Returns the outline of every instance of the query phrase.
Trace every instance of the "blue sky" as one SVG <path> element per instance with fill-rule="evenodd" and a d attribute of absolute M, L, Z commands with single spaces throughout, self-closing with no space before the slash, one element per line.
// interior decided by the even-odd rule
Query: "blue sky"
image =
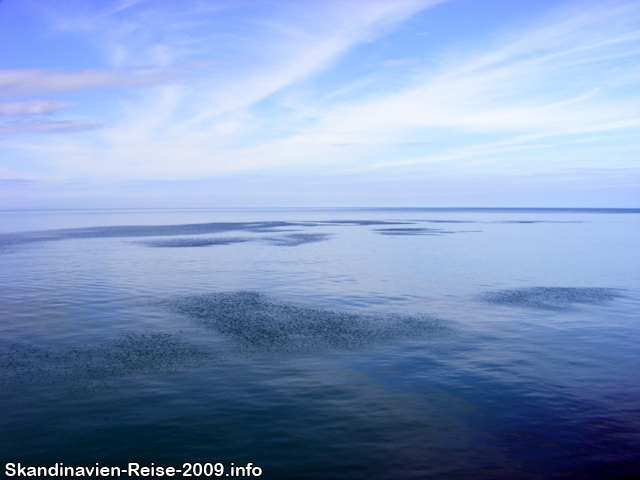
<path fill-rule="evenodd" d="M 89 1 L 1 0 L 0 11 L 0 208 L 79 208 L 323 206 L 403 206 L 640 207 L 640 3 L 636 1 L 480 1 L 476 0 L 226 1 Z"/>

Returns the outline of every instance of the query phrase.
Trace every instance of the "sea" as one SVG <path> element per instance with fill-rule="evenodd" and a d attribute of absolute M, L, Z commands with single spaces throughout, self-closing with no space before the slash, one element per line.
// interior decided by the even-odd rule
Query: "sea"
<path fill-rule="evenodd" d="M 640 479 L 640 209 L 382 209 L 241 209 L 0 212 L 0 467 L 7 478 L 27 474 L 133 478 L 137 476 L 248 477 L 278 479 Z"/>

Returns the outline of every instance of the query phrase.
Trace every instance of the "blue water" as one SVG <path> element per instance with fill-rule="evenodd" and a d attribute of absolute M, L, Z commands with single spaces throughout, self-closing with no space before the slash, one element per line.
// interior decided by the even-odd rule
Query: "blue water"
<path fill-rule="evenodd" d="M 270 479 L 441 479 L 636 478 L 640 469 L 640 210 L 546 210 L 418 209 L 302 210 L 0 212 L 0 461 L 26 465 L 123 466 L 130 462 L 180 467 L 186 462 L 221 463 L 227 468 L 252 462 Z"/>

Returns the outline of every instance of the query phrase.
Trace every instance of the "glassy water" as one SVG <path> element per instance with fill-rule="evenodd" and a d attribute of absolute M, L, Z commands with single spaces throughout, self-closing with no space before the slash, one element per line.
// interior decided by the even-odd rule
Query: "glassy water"
<path fill-rule="evenodd" d="M 355 479 L 636 478 L 640 463 L 640 211 L 542 210 L 254 210 L 1 213 L 0 218 L 0 455 L 4 474 L 6 462 L 26 465 L 127 466 L 127 462 L 181 468 L 184 462 L 221 463 L 225 470 L 252 462 L 269 479 Z"/>

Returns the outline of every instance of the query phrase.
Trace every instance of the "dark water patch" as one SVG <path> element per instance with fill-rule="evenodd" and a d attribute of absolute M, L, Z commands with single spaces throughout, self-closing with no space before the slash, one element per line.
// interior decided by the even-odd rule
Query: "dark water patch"
<path fill-rule="evenodd" d="M 323 241 L 329 239 L 330 234 L 315 233 L 313 234 L 293 234 L 276 237 L 265 237 L 263 240 L 273 245 L 280 246 L 297 246 L 309 243 L 313 243 Z"/>
<path fill-rule="evenodd" d="M 320 226 L 387 226 L 414 225 L 418 222 L 441 223 L 475 223 L 467 220 L 417 220 L 395 221 L 361 220 L 332 220 L 328 221 L 302 221 L 298 222 L 278 221 L 246 222 L 230 222 L 172 225 L 139 225 L 98 227 L 51 230 L 20 233 L 0 234 L 0 252 L 5 252 L 16 246 L 30 243 L 72 239 L 116 238 L 157 237 L 217 234 L 231 232 L 270 233 L 277 233 L 299 231 L 300 228 L 312 228 Z M 421 229 L 417 228 L 381 228 L 374 231 L 385 235 L 442 235 L 456 232 L 434 229 Z M 155 247 L 223 245 L 225 241 L 213 241 L 209 239 L 201 242 L 183 243 L 176 240 L 170 240 L 166 242 L 146 242 L 147 246 Z M 541 223 L 584 223 L 579 221 L 506 220 L 489 223 L 522 223 L 526 224 Z"/>
<path fill-rule="evenodd" d="M 140 226 L 128 226 L 96 227 L 53 231 L 65 238 L 113 238 L 167 236 L 190 235 L 197 235 L 235 231 L 260 232 L 277 230 L 278 228 L 295 226 L 295 223 L 275 221 L 271 222 L 236 222 L 193 224 L 174 225 Z"/>
<path fill-rule="evenodd" d="M 367 345 L 387 343 L 397 340 L 424 338 L 452 330 L 441 321 L 432 317 L 416 317 L 392 315 L 384 316 L 370 316 L 297 306 L 276 302 L 256 292 L 236 292 L 184 297 L 171 302 L 171 307 L 177 312 L 194 318 L 205 328 L 212 329 L 233 340 L 245 348 L 254 351 L 280 353 L 360 348 Z"/>
<path fill-rule="evenodd" d="M 415 223 L 411 221 L 386 221 L 364 220 L 334 220 L 332 221 L 326 221 L 316 222 L 317 225 L 323 225 L 346 226 L 370 226 L 393 225 L 407 225 Z"/>
<path fill-rule="evenodd" d="M 168 333 L 134 334 L 130 333 L 114 341 L 98 347 L 87 349 L 72 349 L 63 358 L 90 378 L 95 379 L 124 376 L 136 373 L 169 372 L 182 370 L 198 363 L 209 355 L 204 350 L 183 340 L 179 335 Z"/>
<path fill-rule="evenodd" d="M 457 224 L 464 223 L 477 223 L 477 222 L 469 220 L 422 220 L 422 222 L 431 223 L 453 223 Z"/>
<path fill-rule="evenodd" d="M 236 237 L 224 237 L 222 238 L 182 238 L 142 241 L 137 243 L 147 246 L 157 248 L 170 248 L 193 247 L 202 247 L 216 245 L 227 245 L 246 242 L 252 240 L 248 238 Z"/>
<path fill-rule="evenodd" d="M 61 239 L 57 235 L 46 232 L 35 232 L 33 233 L 27 233 L 23 234 L 19 233 L 7 234 L 0 234 L 0 253 L 8 252 L 13 250 L 17 247 L 22 245 L 57 240 Z"/>
<path fill-rule="evenodd" d="M 535 220 L 508 220 L 506 221 L 495 221 L 489 223 L 506 224 L 530 224 L 547 223 L 560 224 L 587 223 L 584 221 L 557 221 Z"/>
<path fill-rule="evenodd" d="M 4 345 L 0 349 L 0 385 L 31 384 L 45 385 L 61 383 L 69 387 L 85 387 L 97 386 L 119 378 L 142 373 L 172 372 L 181 371 L 198 365 L 212 354 L 201 348 L 189 343 L 176 334 L 158 332 L 146 334 L 129 333 L 117 339 L 95 347 L 60 350 L 53 350 L 35 345 L 27 345 L 19 343 Z"/>
<path fill-rule="evenodd" d="M 403 235 L 441 235 L 446 234 L 457 233 L 455 232 L 441 229 L 419 228 L 384 228 L 382 229 L 375 229 L 372 230 L 383 235 L 392 235 L 396 236 Z"/>
<path fill-rule="evenodd" d="M 268 226 L 264 227 L 257 227 L 245 230 L 252 233 L 280 233 L 300 231 L 300 228 L 295 228 L 273 227 Z M 299 227 L 299 225 L 292 225 L 291 226 Z"/>
<path fill-rule="evenodd" d="M 224 233 L 234 231 L 255 232 L 253 233 L 280 232 L 284 228 L 298 227 L 298 223 L 290 222 L 234 222 L 176 225 L 139 225 L 98 227 L 67 229 L 5 234 L 0 234 L 0 247 L 4 245 L 16 245 L 25 243 L 71 239 L 114 238 L 126 238 L 145 237 L 198 235 Z"/>
<path fill-rule="evenodd" d="M 240 237 L 200 238 L 180 238 L 140 241 L 136 243 L 150 247 L 159 248 L 173 248 L 202 247 L 218 245 L 228 245 L 238 243 L 252 242 L 259 240 L 277 246 L 295 246 L 327 240 L 331 236 L 330 234 L 316 233 L 308 234 L 301 233 L 280 236 L 256 238 Z"/>
<path fill-rule="evenodd" d="M 53 230 L 4 234 L 0 234 L 0 253 L 12 247 L 35 242 L 55 241 L 71 239 L 158 237 L 214 234 L 232 232 L 269 233 L 276 233 L 300 231 L 300 228 L 311 228 L 321 226 L 359 226 L 382 225 L 397 225 L 410 224 L 410 222 L 397 222 L 358 220 L 338 220 L 334 221 L 307 222 L 268 221 L 258 222 L 230 222 L 176 225 L 137 225 L 97 227 Z M 219 241 L 211 239 L 207 239 L 201 242 L 193 241 L 173 240 L 144 243 L 148 246 L 155 247 L 169 247 L 218 245 L 225 244 L 225 240 Z M 289 245 L 286 240 L 275 244 Z M 293 239 L 288 243 L 296 243 Z M 236 241 L 235 237 L 232 243 Z"/>
<path fill-rule="evenodd" d="M 570 310 L 574 304 L 583 304 L 598 305 L 622 296 L 617 290 L 606 288 L 577 288 L 555 287 L 533 287 L 527 288 L 486 292 L 480 295 L 481 300 L 489 303 L 554 311 L 563 311 Z"/>

